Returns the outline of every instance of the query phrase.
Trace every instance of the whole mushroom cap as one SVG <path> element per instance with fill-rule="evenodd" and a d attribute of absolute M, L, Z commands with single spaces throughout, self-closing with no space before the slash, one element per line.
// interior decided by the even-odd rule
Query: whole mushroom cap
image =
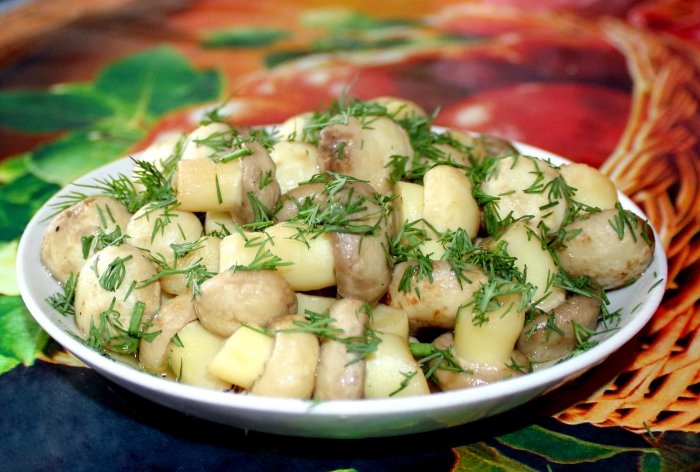
<path fill-rule="evenodd" d="M 228 337 L 243 323 L 252 323 L 264 327 L 274 318 L 295 313 L 297 305 L 296 294 L 285 278 L 276 272 L 268 270 L 225 270 L 202 284 L 201 291 L 194 299 L 194 309 L 202 325 L 211 332 L 222 337 Z"/>

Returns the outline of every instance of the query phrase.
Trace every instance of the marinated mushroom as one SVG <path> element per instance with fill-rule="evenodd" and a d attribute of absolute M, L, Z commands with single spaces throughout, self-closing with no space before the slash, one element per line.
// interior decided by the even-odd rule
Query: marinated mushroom
<path fill-rule="evenodd" d="M 391 270 L 387 256 L 388 240 L 391 229 L 388 212 L 379 202 L 373 188 L 367 183 L 350 178 L 326 175 L 321 177 L 324 181 L 305 184 L 289 192 L 281 198 L 282 204 L 275 216 L 280 221 L 285 221 L 303 231 L 316 232 L 315 224 L 326 228 L 331 240 L 337 293 L 342 298 L 354 298 L 363 299 L 374 304 L 386 293 L 391 277 Z M 301 209 L 314 215 L 311 221 L 303 215 L 297 220 Z M 319 236 L 310 236 L 311 241 Z"/>
<path fill-rule="evenodd" d="M 596 328 L 600 309 L 600 299 L 579 295 L 575 295 L 567 299 L 550 313 L 540 313 L 530 321 L 526 323 L 519 337 L 516 348 L 532 362 L 541 363 L 561 358 L 571 353 L 576 347 L 580 340 L 585 340 L 590 332 Z"/>
<path fill-rule="evenodd" d="M 382 116 L 370 116 L 362 118 L 349 117 L 345 123 L 328 125 L 321 130 L 318 145 L 321 170 L 348 175 L 367 181 L 377 193 L 388 194 L 392 188 L 390 163 L 393 156 L 413 156 L 413 150 L 406 131 L 390 118 Z"/>
<path fill-rule="evenodd" d="M 306 205 L 318 206 L 322 205 L 327 197 L 324 184 L 319 182 L 314 183 L 306 183 L 292 189 L 281 196 L 279 200 L 280 204 L 279 208 L 275 214 L 276 221 L 286 221 L 298 215 L 300 208 Z"/>
<path fill-rule="evenodd" d="M 432 280 L 427 277 L 419 277 L 415 270 L 418 262 L 412 261 L 405 261 L 395 265 L 387 296 L 387 305 L 404 309 L 408 316 L 411 332 L 416 332 L 423 328 L 434 328 L 453 329 L 458 311 L 473 298 L 473 294 L 489 279 L 482 270 L 475 266 L 468 266 L 459 277 L 453 271 L 448 261 L 431 261 Z M 410 288 L 405 291 L 405 281 L 409 281 Z"/>
<path fill-rule="evenodd" d="M 340 231 L 331 233 L 338 296 L 342 298 L 358 298 L 374 304 L 386 293 L 391 279 L 391 269 L 387 258 L 390 227 L 388 219 L 381 208 L 372 197 L 374 190 L 366 183 L 355 181 L 348 183 L 345 188 L 333 196 L 333 204 L 347 207 L 358 204 L 362 209 L 352 214 L 351 218 L 360 224 L 377 228 L 372 232 L 361 233 Z"/>
<path fill-rule="evenodd" d="M 266 362 L 263 373 L 254 383 L 250 390 L 251 394 L 279 397 L 309 399 L 314 391 L 316 372 L 320 350 L 318 338 L 312 333 L 299 330 L 299 326 L 295 322 L 303 321 L 303 317 L 296 315 L 291 315 L 273 319 L 268 327 L 274 334 L 274 343 L 272 352 Z"/>
<path fill-rule="evenodd" d="M 75 291 L 75 323 L 85 336 L 102 336 L 101 341 L 110 345 L 124 341 L 126 337 L 137 336 L 145 320 L 149 319 L 160 306 L 161 289 L 159 283 L 145 283 L 156 275 L 155 267 L 142 251 L 128 244 L 117 246 L 109 246 L 97 252 L 87 260 L 79 273 Z"/>
<path fill-rule="evenodd" d="M 120 238 L 128 223 L 131 215 L 125 206 L 115 199 L 107 196 L 92 196 L 85 199 L 56 215 L 50 223 L 43 237 L 40 250 L 41 260 L 44 265 L 58 281 L 62 282 L 66 281 L 71 273 L 77 274 L 89 256 L 94 253 L 99 239 L 109 239 L 105 243 Z"/>
<path fill-rule="evenodd" d="M 476 158 L 478 163 L 486 157 L 499 157 L 503 156 L 514 155 L 518 153 L 518 151 L 510 141 L 496 136 L 485 134 L 481 134 L 475 137 L 472 143 L 473 149 L 472 155 Z"/>
<path fill-rule="evenodd" d="M 512 351 L 511 356 L 508 363 L 500 362 L 479 362 L 465 359 L 454 352 L 454 335 L 450 332 L 442 334 L 433 341 L 433 345 L 439 350 L 450 352 L 457 365 L 453 365 L 440 367 L 439 363 L 446 361 L 441 358 L 430 362 L 431 368 L 435 368 L 434 377 L 441 389 L 448 390 L 471 388 L 489 384 L 505 379 L 525 374 L 529 369 L 529 363 L 526 357 L 516 350 Z"/>
<path fill-rule="evenodd" d="M 168 346 L 175 335 L 187 324 L 197 319 L 192 302 L 192 294 L 183 294 L 168 300 L 162 304 L 160 308 L 148 322 L 148 333 L 158 333 L 155 337 L 141 340 L 139 347 L 139 361 L 146 370 L 156 373 L 164 372 L 167 368 Z"/>
<path fill-rule="evenodd" d="M 551 165 L 543 160 L 523 155 L 501 157 L 480 186 L 480 190 L 485 194 L 497 199 L 494 207 L 494 215 L 501 221 L 515 220 L 526 217 L 528 226 L 535 228 L 543 224 L 551 231 L 558 231 L 566 215 L 567 203 L 563 196 L 549 190 L 555 181 L 561 177 L 558 171 Z"/>
<path fill-rule="evenodd" d="M 241 187 L 242 197 L 240 209 L 237 213 L 244 222 L 253 222 L 256 218 L 256 212 L 260 212 L 260 205 L 268 210 L 273 208 L 280 196 L 280 187 L 275 177 L 275 165 L 270 156 L 263 146 L 255 140 L 245 143 L 246 148 L 250 149 L 253 153 L 240 158 L 241 174 L 242 183 Z"/>
<path fill-rule="evenodd" d="M 201 292 L 194 297 L 194 309 L 202 325 L 208 330 L 221 337 L 228 337 L 243 323 L 252 323 L 263 326 L 275 318 L 296 312 L 297 303 L 295 292 L 286 280 L 276 272 L 267 270 L 226 270 L 205 281 L 201 286 Z"/>
<path fill-rule="evenodd" d="M 161 268 L 172 267 L 177 256 L 172 245 L 184 244 L 190 244 L 198 239 L 203 233 L 203 227 L 200 221 L 194 213 L 180 210 L 170 207 L 151 209 L 143 207 L 134 214 L 126 227 L 126 231 L 130 238 L 129 242 L 136 247 L 147 250 L 154 259 L 158 260 Z"/>
<path fill-rule="evenodd" d="M 329 316 L 335 321 L 328 328 L 336 328 L 341 332 L 338 337 L 344 340 L 325 338 L 321 343 L 315 390 L 313 397 L 317 400 L 358 399 L 364 396 L 366 367 L 364 360 L 359 358 L 359 354 L 350 351 L 349 344 L 354 339 L 362 339 L 369 318 L 364 308 L 365 301 L 354 299 L 342 299 L 334 303 L 329 310 Z"/>
<path fill-rule="evenodd" d="M 635 214 L 618 206 L 617 208 L 586 214 L 564 228 L 572 236 L 555 250 L 562 268 L 570 277 L 587 276 L 597 285 L 605 289 L 614 289 L 631 283 L 638 279 L 652 261 L 654 248 L 654 235 L 650 226 Z"/>

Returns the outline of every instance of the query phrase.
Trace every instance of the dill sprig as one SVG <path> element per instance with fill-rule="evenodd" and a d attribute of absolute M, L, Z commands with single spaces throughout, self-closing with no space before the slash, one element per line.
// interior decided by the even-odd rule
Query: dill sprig
<path fill-rule="evenodd" d="M 307 183 L 323 183 L 325 198 L 319 203 L 315 203 L 312 198 L 308 198 L 297 204 L 298 213 L 284 223 L 298 230 L 294 238 L 304 242 L 309 238 L 313 239 L 321 234 L 330 232 L 366 235 L 376 234 L 380 227 L 383 220 L 388 217 L 391 210 L 389 204 L 392 198 L 375 193 L 368 195 L 356 191 L 353 183 L 365 181 L 349 176 L 330 172 L 323 174 L 318 174 L 310 179 Z"/>
<path fill-rule="evenodd" d="M 423 370 L 426 379 L 431 379 L 437 370 L 445 370 L 457 373 L 473 374 L 473 372 L 462 367 L 453 354 L 451 347 L 441 349 L 431 343 L 409 342 L 409 349 L 414 357 Z"/>
<path fill-rule="evenodd" d="M 343 336 L 344 330 L 336 325 L 336 320 L 330 316 L 329 312 L 320 313 L 310 310 L 306 310 L 303 320 L 293 320 L 294 327 L 280 330 L 277 332 L 301 332 L 313 334 L 321 339 L 328 339 L 342 343 L 346 348 L 347 353 L 356 355 L 345 365 L 348 366 L 364 360 L 368 356 L 376 351 L 381 339 L 374 330 L 367 326 L 363 331 L 362 335 L 356 336 Z"/>
<path fill-rule="evenodd" d="M 116 298 L 112 298 L 110 306 L 99 314 L 99 321 L 95 325 L 95 320 L 91 317 L 89 332 L 85 342 L 90 347 L 101 352 L 109 351 L 122 354 L 131 354 L 136 352 L 141 339 L 152 341 L 161 331 L 151 332 L 145 332 L 150 324 L 142 322 L 145 311 L 145 303 L 138 301 L 134 304 L 129 320 L 128 326 L 123 326 L 120 320 L 121 314 L 115 308 Z"/>
<path fill-rule="evenodd" d="M 61 292 L 56 293 L 46 299 L 47 303 L 59 313 L 64 316 L 71 316 L 75 315 L 74 306 L 75 292 L 77 281 L 77 276 L 71 272 L 66 281 L 61 284 Z"/>

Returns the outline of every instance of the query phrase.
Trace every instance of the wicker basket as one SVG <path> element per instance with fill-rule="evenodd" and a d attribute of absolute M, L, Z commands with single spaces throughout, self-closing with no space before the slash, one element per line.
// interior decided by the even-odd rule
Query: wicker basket
<path fill-rule="evenodd" d="M 559 414 L 558 419 L 568 423 L 591 423 L 603 426 L 619 426 L 632 430 L 700 432 L 700 402 L 698 386 L 700 382 L 700 276 L 700 241 L 698 237 L 700 225 L 700 54 L 672 38 L 637 31 L 620 22 L 608 20 L 601 24 L 601 31 L 627 58 L 634 85 L 632 110 L 628 125 L 615 151 L 601 168 L 627 194 L 643 209 L 659 232 L 669 261 L 669 275 L 666 297 L 645 332 L 641 349 L 617 377 L 585 401 Z"/>

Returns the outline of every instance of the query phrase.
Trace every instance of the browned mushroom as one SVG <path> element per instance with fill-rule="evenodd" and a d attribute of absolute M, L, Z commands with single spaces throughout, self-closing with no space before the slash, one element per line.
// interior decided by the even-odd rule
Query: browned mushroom
<path fill-rule="evenodd" d="M 321 345 L 314 399 L 319 400 L 355 399 L 362 398 L 364 394 L 366 365 L 364 360 L 357 358 L 358 354 L 349 352 L 347 342 L 326 338 Z M 363 309 L 364 301 L 355 299 L 343 299 L 334 303 L 329 310 L 330 317 L 335 321 L 330 327 L 342 330 L 338 337 L 346 339 L 362 337 L 369 317 Z"/>
<path fill-rule="evenodd" d="M 600 311 L 600 302 L 597 298 L 575 295 L 566 300 L 552 311 L 551 314 L 543 313 L 538 315 L 525 325 L 515 347 L 533 362 L 540 363 L 562 358 L 573 351 L 578 342 L 578 336 L 587 337 L 587 332 L 595 329 Z M 583 328 L 577 335 L 577 326 Z"/>
<path fill-rule="evenodd" d="M 202 284 L 201 291 L 194 299 L 195 312 L 203 326 L 212 333 L 227 338 L 243 323 L 253 323 L 262 327 L 275 318 L 295 313 L 297 305 L 295 292 L 286 280 L 276 272 L 265 270 L 239 271 L 225 270 Z"/>

